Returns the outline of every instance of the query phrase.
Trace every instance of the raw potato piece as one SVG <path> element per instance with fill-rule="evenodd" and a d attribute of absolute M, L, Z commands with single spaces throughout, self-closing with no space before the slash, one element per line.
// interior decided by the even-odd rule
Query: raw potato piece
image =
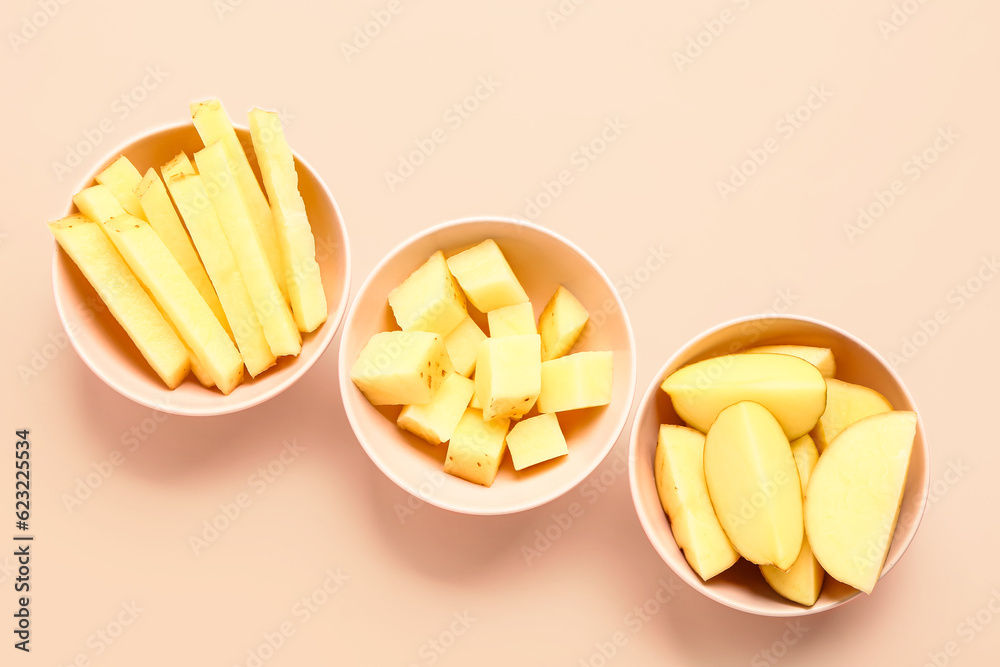
<path fill-rule="evenodd" d="M 545 413 L 566 411 L 606 405 L 610 403 L 612 398 L 613 364 L 613 353 L 609 351 L 580 352 L 541 363 L 541 389 L 537 402 L 539 412 Z"/>
<path fill-rule="evenodd" d="M 541 387 L 540 335 L 536 334 L 498 338 L 487 338 L 481 343 L 477 358 L 475 381 L 475 391 L 478 401 L 483 407 L 484 419 L 489 420 L 501 417 L 519 418 L 529 411 L 538 397 Z"/>
<path fill-rule="evenodd" d="M 528 335 L 538 333 L 536 329 L 533 310 L 530 302 L 495 309 L 487 313 L 490 336 L 494 338 L 515 335 Z"/>
<path fill-rule="evenodd" d="M 101 183 L 84 189 L 73 196 L 73 202 L 82 213 L 93 221 L 98 222 L 104 222 L 114 217 L 126 213 L 120 202 L 109 188 Z"/>
<path fill-rule="evenodd" d="M 870 594 L 882 571 L 895 528 L 904 491 L 917 424 L 916 413 L 908 411 L 893 411 L 867 417 L 849 426 L 834 439 L 820 457 L 807 488 L 804 513 L 807 535 L 816 558 L 833 578 Z"/>
<path fill-rule="evenodd" d="M 488 239 L 478 245 L 448 258 L 448 266 L 472 304 L 480 311 L 484 313 L 507 306 L 528 302 L 529 298 L 515 276 L 502 252 L 494 240 Z"/>
<path fill-rule="evenodd" d="M 243 360 L 230 338 L 197 290 L 148 223 L 126 214 L 102 223 L 123 258 L 139 279 L 149 290 L 185 342 L 222 392 L 228 395 L 243 380 Z"/>
<path fill-rule="evenodd" d="M 742 401 L 722 410 L 706 435 L 704 458 L 705 476 L 711 499 L 721 525 L 733 546 L 744 558 L 756 564 L 772 564 L 782 570 L 788 570 L 798 557 L 803 539 L 803 504 L 798 472 L 788 441 L 775 417 L 757 402 Z"/>
<path fill-rule="evenodd" d="M 827 380 L 827 401 L 826 408 L 814 430 L 814 436 L 820 451 L 824 451 L 828 444 L 844 429 L 851 424 L 867 416 L 892 411 L 892 406 L 881 394 L 867 387 L 831 378 Z"/>
<path fill-rule="evenodd" d="M 195 153 L 195 160 L 201 178 L 231 246 L 271 351 L 275 356 L 296 355 L 301 351 L 301 337 L 288 305 L 279 288 L 271 269 L 260 238 L 256 232 L 241 191 L 234 175 L 234 168 L 221 143 L 215 143 Z"/>
<path fill-rule="evenodd" d="M 250 166 L 249 161 L 229 118 L 219 100 L 214 99 L 189 105 L 193 122 L 206 148 L 216 142 L 221 142 L 232 166 L 231 170 L 246 206 L 248 215 L 256 231 L 277 285 L 286 302 L 288 295 L 284 269 L 272 211 Z M 205 175 L 202 166 L 198 163 L 198 170 Z M 279 356 L 284 353 L 274 352 Z"/>
<path fill-rule="evenodd" d="M 220 300 L 204 267 L 177 213 L 165 187 L 154 169 L 150 168 L 143 177 L 136 192 L 148 222 L 203 297 L 231 338 L 233 335 Z"/>
<path fill-rule="evenodd" d="M 57 241 L 79 268 L 156 373 L 170 389 L 177 388 L 190 369 L 190 356 L 181 341 L 115 249 L 99 224 L 82 215 L 73 215 L 47 224 Z"/>
<path fill-rule="evenodd" d="M 558 358 L 569 352 L 585 328 L 589 318 L 589 314 L 572 293 L 564 287 L 560 285 L 543 310 L 538 320 L 538 331 L 542 338 L 542 362 Z"/>
<path fill-rule="evenodd" d="M 170 191 L 200 253 L 229 322 L 233 323 L 232 330 L 235 341 L 249 373 L 254 377 L 275 364 L 276 360 L 269 347 L 235 257 L 206 191 L 201 176 L 191 175 L 171 178 L 168 182 Z"/>
<path fill-rule="evenodd" d="M 836 365 L 833 351 L 829 348 L 794 345 L 769 345 L 755 347 L 747 350 L 746 353 L 765 353 L 784 354 L 798 357 L 813 364 L 820 371 L 824 378 L 834 377 L 836 372 Z"/>
<path fill-rule="evenodd" d="M 438 251 L 432 255 L 389 294 L 388 301 L 398 325 L 405 331 L 425 331 L 447 336 L 467 315 L 465 298 L 449 270 L 442 252 Z"/>
<path fill-rule="evenodd" d="M 553 414 L 542 414 L 516 423 L 507 436 L 507 447 L 510 452 L 515 470 L 519 471 L 527 467 L 568 454 L 568 447 L 558 422 L 557 417 Z"/>
<path fill-rule="evenodd" d="M 364 347 L 351 370 L 351 379 L 373 405 L 395 405 L 424 404 L 430 402 L 446 377 L 454 370 L 441 336 L 435 333 L 391 331 L 376 333 Z"/>
<path fill-rule="evenodd" d="M 397 425 L 435 445 L 450 440 L 454 431 L 465 411 L 474 392 L 474 381 L 452 371 L 443 381 L 430 402 L 416 405 L 406 405 L 402 410 L 397 420 Z"/>
<path fill-rule="evenodd" d="M 677 545 L 683 550 L 686 560 L 703 580 L 708 580 L 735 564 L 739 557 L 719 523 L 709 495 L 704 472 L 704 433 L 685 427 L 665 424 L 660 427 L 654 462 L 654 475 L 661 504 L 670 520 L 671 529 Z"/>
<path fill-rule="evenodd" d="M 761 573 L 772 589 L 787 599 L 806 606 L 812 606 L 820 596 L 825 574 L 821 566 L 814 556 L 808 543 L 808 539 L 804 536 L 799 556 L 788 571 L 784 572 L 771 565 L 760 565 Z M 813 469 L 819 457 L 818 449 L 809 435 L 805 435 L 791 443 L 791 449 L 799 475 L 800 485 L 804 495 Z"/>
<path fill-rule="evenodd" d="M 486 336 L 472 318 L 467 315 L 445 338 L 445 344 L 456 371 L 466 377 L 471 377 L 475 369 L 477 356 L 480 343 L 488 337 Z"/>
<path fill-rule="evenodd" d="M 328 308 L 319 266 L 315 258 L 315 241 L 299 189 L 293 154 L 286 141 L 278 114 L 254 108 L 248 115 L 252 141 L 271 209 L 285 273 L 285 280 L 294 318 L 300 331 L 305 332 L 315 331 L 328 317 Z"/>
<path fill-rule="evenodd" d="M 106 186 L 121 204 L 127 213 L 142 220 L 146 220 L 144 210 L 136 193 L 136 189 L 140 183 L 142 176 L 130 161 L 125 156 L 121 156 L 96 176 L 96 181 L 100 184 Z"/>
<path fill-rule="evenodd" d="M 117 216 L 125 215 L 126 211 L 108 186 L 99 184 L 84 189 L 73 196 L 74 204 L 88 217 L 92 220 L 99 223 L 105 223 Z M 191 371 L 202 385 L 208 388 L 214 386 L 214 381 L 202 363 L 192 351 L 188 349 L 191 358 L 190 363 Z M 142 287 L 148 294 L 167 322 L 174 330 L 176 335 L 181 338 L 175 324 L 166 313 L 147 285 L 141 283 Z M 99 224 L 100 229 L 107 235 L 108 231 L 104 224 Z M 109 236 L 110 241 L 116 240 Z"/>
<path fill-rule="evenodd" d="M 172 177 L 179 176 L 197 174 L 197 170 L 185 153 L 181 152 L 161 167 L 161 174 L 163 179 L 168 185 Z"/>
<path fill-rule="evenodd" d="M 492 486 L 501 464 L 506 448 L 506 437 L 509 425 L 509 419 L 484 420 L 480 410 L 467 408 L 462 416 L 450 440 L 444 466 L 444 472 L 487 487 Z"/>
<path fill-rule="evenodd" d="M 790 441 L 810 432 L 826 407 L 826 383 L 819 370 L 811 364 L 797 357 L 781 354 L 731 354 L 693 363 L 672 373 L 660 386 L 670 396 L 677 414 L 689 425 L 705 433 L 723 409 L 740 401 L 754 401 L 759 403 L 775 416 Z"/>

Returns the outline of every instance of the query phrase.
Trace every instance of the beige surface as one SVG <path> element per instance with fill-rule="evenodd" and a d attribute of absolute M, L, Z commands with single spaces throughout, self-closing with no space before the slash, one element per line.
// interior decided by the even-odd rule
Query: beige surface
<path fill-rule="evenodd" d="M 263 651 L 267 665 L 736 664 L 922 664 L 988 665 L 1000 650 L 1000 575 L 996 571 L 997 371 L 997 200 L 998 5 L 984 0 L 823 3 L 768 2 L 662 3 L 607 0 L 491 3 L 390 1 L 327 5 L 240 0 L 202 0 L 155 4 L 14 0 L 3 5 L 4 199 L 0 229 L 5 321 L 2 425 L 8 432 L 1 497 L 9 504 L 0 544 L 13 545 L 13 430 L 28 426 L 33 444 L 32 654 L 14 651 L 8 630 L 0 664 L 176 665 L 253 665 L 267 634 L 281 648 Z M 152 127 L 184 120 L 189 101 L 217 95 L 233 113 L 258 105 L 283 111 L 290 143 L 326 178 L 352 234 L 354 287 L 401 238 L 442 221 L 477 214 L 518 214 L 570 237 L 618 282 L 636 333 L 640 389 L 676 348 L 704 328 L 733 317 L 772 309 L 818 317 L 857 334 L 897 364 L 921 410 L 931 449 L 931 502 L 916 541 L 872 597 L 791 625 L 726 609 L 678 583 L 646 541 L 633 510 L 622 463 L 627 436 L 584 486 L 543 508 L 501 518 L 459 516 L 419 504 L 380 474 L 348 429 L 337 390 L 335 345 L 290 392 L 242 414 L 206 419 L 161 416 L 122 398 L 96 378 L 66 344 L 51 294 L 51 240 L 43 223 L 66 210 L 74 185 L 115 146 Z M 745 160 L 771 150 L 764 164 L 724 200 L 717 185 Z M 421 144 L 443 139 L 412 173 L 391 188 L 384 177 Z M 0 557 L 0 614 L 9 620 L 14 604 L 12 557 Z M 864 206 L 877 211 L 879 193 L 891 206 L 852 243 L 846 232 Z M 231 525 L 197 554 L 188 541 L 235 507 Z M 388 24 L 348 59 L 341 47 L 374 18 Z M 70 512 L 62 500 L 89 476 L 97 488 Z M 681 68 L 674 56 L 700 38 L 706 46 Z M 61 178 L 54 166 L 99 143 Z M 922 171 L 912 160 L 923 152 L 937 160 Z M 591 161 L 579 148 L 592 142 L 603 153 Z M 560 5 L 574 13 L 552 25 Z"/>

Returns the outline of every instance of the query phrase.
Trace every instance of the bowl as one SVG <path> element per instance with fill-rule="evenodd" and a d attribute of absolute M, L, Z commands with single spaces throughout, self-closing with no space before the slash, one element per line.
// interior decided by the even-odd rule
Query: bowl
<path fill-rule="evenodd" d="M 926 503 L 929 484 L 929 457 L 922 421 L 913 399 L 892 367 L 873 350 L 851 334 L 823 322 L 803 317 L 785 315 L 749 317 L 721 324 L 695 337 L 669 358 L 647 388 L 638 406 L 630 435 L 628 465 L 632 499 L 641 524 L 651 544 L 670 568 L 690 586 L 706 596 L 729 607 L 758 615 L 784 617 L 808 615 L 835 608 L 857 597 L 861 592 L 827 575 L 819 600 L 810 608 L 791 602 L 773 592 L 761 575 L 758 567 L 742 559 L 730 569 L 706 582 L 690 567 L 673 537 L 668 519 L 660 503 L 655 483 L 653 465 L 660 424 L 684 424 L 673 409 L 670 398 L 659 388 L 663 380 L 675 370 L 694 362 L 760 345 L 795 344 L 832 348 L 837 364 L 836 378 L 867 386 L 883 394 L 897 410 L 911 410 L 918 413 L 918 424 L 898 523 L 881 576 L 886 576 L 903 554 L 915 535 Z M 879 594 L 877 585 L 872 595 Z"/>
<path fill-rule="evenodd" d="M 356 295 L 346 319 L 339 354 L 340 389 L 348 418 L 358 440 L 377 467 L 401 488 L 440 508 L 468 514 L 489 515 L 512 513 L 542 505 L 562 495 L 584 480 L 605 458 L 619 438 L 630 413 L 635 383 L 635 355 L 633 333 L 619 295 L 603 271 L 580 249 L 557 234 L 526 222 L 503 218 L 469 218 L 442 224 L 403 242 L 377 265 Z M 396 426 L 400 406 L 372 406 L 350 379 L 351 368 L 368 339 L 377 332 L 398 329 L 387 301 L 388 293 L 439 249 L 448 257 L 490 238 L 496 241 L 531 300 L 536 318 L 560 283 L 575 295 L 591 315 L 590 325 L 572 350 L 613 350 L 613 396 L 608 406 L 559 413 L 558 418 L 568 443 L 569 455 L 516 472 L 507 455 L 493 484 L 488 488 L 442 472 L 447 444 L 434 446 Z M 486 319 L 469 304 L 469 313 L 487 333 Z"/>
<path fill-rule="evenodd" d="M 319 359 L 335 336 L 347 307 L 350 284 L 350 259 L 346 229 L 335 201 L 315 170 L 296 154 L 295 159 L 299 185 L 316 241 L 317 255 L 329 309 L 328 320 L 316 331 L 303 335 L 302 349 L 298 357 L 281 357 L 277 364 L 254 378 L 246 374 L 244 382 L 227 396 L 215 388 L 204 388 L 191 374 L 176 389 L 170 390 L 151 369 L 135 345 L 100 300 L 96 291 L 60 246 L 54 242 L 53 287 L 57 309 L 70 341 L 87 366 L 108 385 L 127 398 L 160 411 L 181 415 L 203 416 L 231 413 L 259 404 L 287 389 Z M 96 183 L 95 176 L 120 155 L 126 155 L 143 174 L 150 166 L 157 169 L 182 150 L 190 155 L 204 146 L 194 126 L 189 123 L 156 129 L 115 149 L 74 189 L 73 194 Z M 246 148 L 251 146 L 249 131 L 237 127 L 237 133 Z M 72 204 L 66 214 L 79 212 Z M 250 163 L 257 169 L 250 149 Z"/>

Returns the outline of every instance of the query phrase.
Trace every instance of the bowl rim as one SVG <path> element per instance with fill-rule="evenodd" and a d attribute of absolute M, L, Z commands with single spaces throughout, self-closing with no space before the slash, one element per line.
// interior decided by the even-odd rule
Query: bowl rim
<path fill-rule="evenodd" d="M 375 465 L 400 488 L 421 500 L 442 509 L 467 515 L 492 516 L 517 513 L 544 505 L 564 495 L 583 482 L 604 461 L 621 438 L 631 414 L 635 396 L 637 365 L 635 339 L 630 320 L 620 295 L 605 272 L 589 255 L 573 242 L 558 233 L 525 220 L 503 215 L 480 215 L 459 218 L 440 223 L 412 235 L 398 244 L 376 264 L 362 283 L 351 304 L 344 322 L 344 334 L 341 338 L 338 359 L 338 370 L 341 399 L 355 437 Z M 347 359 L 347 334 L 357 314 L 359 306 L 379 274 L 400 255 L 413 245 L 448 229 L 473 225 L 482 223 L 498 223 L 516 229 L 527 229 L 550 237 L 571 249 L 597 273 L 607 286 L 621 314 L 626 333 L 630 359 L 628 373 L 632 380 L 625 389 L 627 393 L 624 407 L 612 429 L 613 434 L 579 475 L 539 497 L 507 506 L 471 507 L 443 499 L 431 494 L 424 494 L 413 488 L 393 470 L 392 466 L 382 459 L 364 435 L 352 401 L 348 400 L 348 392 L 357 391 L 349 376 L 354 359 Z"/>
<path fill-rule="evenodd" d="M 325 353 L 341 328 L 349 303 L 352 278 L 352 261 L 349 236 L 340 207 L 320 173 L 292 147 L 293 159 L 314 177 L 322 195 L 331 203 L 336 217 L 334 228 L 338 230 L 343 245 L 344 265 L 344 280 L 334 308 L 329 312 L 324 327 L 328 329 L 318 338 L 319 346 L 308 362 L 297 366 L 281 382 L 262 392 L 238 401 L 222 401 L 217 405 L 209 404 L 203 407 L 184 408 L 171 404 L 169 389 L 163 401 L 149 399 L 130 392 L 116 382 L 90 356 L 78 340 L 67 321 L 70 303 L 64 300 L 69 297 L 58 289 L 60 275 L 71 260 L 55 239 L 52 239 L 52 261 L 51 274 L 53 295 L 61 323 L 76 353 L 93 373 L 119 394 L 141 405 L 166 413 L 181 416 L 218 416 L 235 413 L 261 404 L 286 390 L 307 372 Z M 161 124 L 133 135 L 117 144 L 101 157 L 73 189 L 63 216 L 72 215 L 76 207 L 72 200 L 72 195 L 91 185 L 99 172 L 119 156 L 125 154 L 129 146 L 162 133 L 193 128 L 193 122 L 189 120 Z M 248 126 L 233 123 L 234 130 L 249 132 Z"/>
<path fill-rule="evenodd" d="M 759 616 L 790 618 L 818 614 L 838 608 L 860 597 L 862 591 L 856 590 L 846 597 L 821 607 L 805 607 L 789 601 L 787 608 L 769 610 L 751 607 L 732 600 L 708 587 L 685 561 L 686 570 L 680 572 L 672 563 L 673 554 L 668 554 L 664 546 L 653 539 L 654 523 L 661 514 L 666 518 L 657 498 L 658 514 L 654 517 L 647 512 L 647 502 L 640 492 L 638 476 L 640 438 L 638 425 L 641 418 L 655 401 L 660 387 L 668 369 L 699 342 L 729 328 L 753 322 L 780 320 L 794 321 L 824 328 L 856 344 L 878 361 L 918 415 L 917 427 L 925 464 L 919 487 L 912 490 L 918 494 L 918 509 L 912 519 L 912 527 L 900 542 L 899 557 L 892 561 L 887 560 L 880 575 L 880 580 L 888 574 L 908 548 L 917 533 L 926 508 L 929 490 L 930 464 L 929 450 L 921 413 L 913 396 L 891 364 L 879 353 L 858 337 L 839 327 L 819 319 L 803 315 L 783 313 L 763 313 L 734 318 L 715 325 L 696 334 L 676 349 L 652 377 L 639 402 L 632 422 L 627 457 L 630 491 L 635 511 L 647 540 L 670 570 L 692 588 L 707 597 L 732 609 Z"/>

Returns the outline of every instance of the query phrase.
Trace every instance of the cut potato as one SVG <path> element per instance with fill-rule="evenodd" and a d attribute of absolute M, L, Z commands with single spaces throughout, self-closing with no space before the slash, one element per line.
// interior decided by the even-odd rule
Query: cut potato
<path fill-rule="evenodd" d="M 543 309 L 538 321 L 538 331 L 542 338 L 542 362 L 561 357 L 569 352 L 584 330 L 589 319 L 589 314 L 572 293 L 561 284 Z"/>
<path fill-rule="evenodd" d="M 495 241 L 490 238 L 478 245 L 448 258 L 448 267 L 461 286 L 469 300 L 478 310 L 484 313 L 511 305 L 529 302 L 528 297 Z"/>
<path fill-rule="evenodd" d="M 543 414 L 517 422 L 507 435 L 507 447 L 510 452 L 514 468 L 519 471 L 536 464 L 568 454 L 568 447 L 557 418 L 554 414 Z"/>
<path fill-rule="evenodd" d="M 530 410 L 539 396 L 541 385 L 540 335 L 536 334 L 484 339 L 480 345 L 476 363 L 475 390 L 479 403 L 483 406 L 484 419 L 489 420 L 502 417 L 518 419 Z"/>
<path fill-rule="evenodd" d="M 825 574 L 823 569 L 813 554 L 806 536 L 804 536 L 799 556 L 786 573 L 771 565 L 760 566 L 763 577 L 775 592 L 792 601 L 807 606 L 815 604 L 821 592 Z M 790 444 L 797 469 L 802 490 L 805 494 L 811 475 L 819 456 L 818 449 L 809 435 L 805 435 Z"/>
<path fill-rule="evenodd" d="M 178 336 L 116 250 L 98 223 L 82 215 L 72 215 L 58 221 L 50 222 L 48 226 L 59 244 L 79 268 L 154 371 L 170 389 L 177 387 L 190 370 L 190 355 Z"/>
<path fill-rule="evenodd" d="M 161 167 L 161 174 L 164 181 L 169 184 L 170 179 L 179 176 L 198 174 L 195 166 L 184 152 L 181 152 Z"/>
<path fill-rule="evenodd" d="M 750 401 L 741 401 L 722 410 L 706 435 L 704 458 L 705 476 L 711 499 L 720 523 L 735 549 L 746 559 L 756 564 L 772 564 L 780 570 L 788 570 L 798 557 L 803 539 L 803 503 L 798 473 L 789 442 L 776 418 L 760 404 Z"/>
<path fill-rule="evenodd" d="M 180 334 L 182 340 L 193 352 L 215 384 L 225 394 L 229 394 L 243 380 L 243 360 L 229 336 L 167 248 L 147 223 L 126 213 L 102 223 L 123 258 L 139 279 L 150 291 Z"/>
<path fill-rule="evenodd" d="M 661 504 L 669 519 L 675 541 L 682 550 L 688 563 L 703 580 L 707 580 L 726 570 L 738 561 L 739 555 L 721 527 L 710 498 L 704 472 L 704 452 L 705 434 L 687 427 L 665 424 L 660 426 L 654 462 L 654 476 Z"/>
<path fill-rule="evenodd" d="M 776 417 L 788 439 L 793 440 L 809 432 L 826 408 L 826 383 L 819 370 L 811 364 L 797 357 L 781 354 L 731 354 L 693 363 L 672 373 L 660 386 L 670 396 L 677 414 L 689 425 L 705 433 L 723 409 L 740 401 L 754 401 L 759 403 Z"/>
<path fill-rule="evenodd" d="M 363 348 L 351 371 L 351 379 L 373 405 L 392 405 L 425 404 L 431 401 L 444 380 L 454 369 L 441 336 L 430 332 L 415 332 L 391 331 L 376 333 Z"/>
<path fill-rule="evenodd" d="M 823 451 L 814 469 L 806 491 L 804 519 L 808 539 L 816 558 L 826 572 L 839 581 L 870 594 L 881 574 L 898 518 L 916 432 L 917 416 L 911 411 L 894 411 L 867 416 L 845 428 Z"/>
<path fill-rule="evenodd" d="M 490 337 L 495 338 L 514 335 L 529 335 L 538 333 L 535 324 L 533 309 L 530 301 L 489 311 L 487 315 Z"/>
<path fill-rule="evenodd" d="M 125 156 L 121 156 L 97 175 L 95 180 L 100 184 L 106 186 L 129 214 L 142 220 L 146 220 L 144 211 L 136 192 L 142 178 L 141 174 L 131 162 Z"/>
<path fill-rule="evenodd" d="M 474 381 L 452 371 L 443 381 L 431 400 L 427 403 L 414 405 L 405 405 L 397 419 L 397 425 L 410 432 L 435 445 L 448 441 L 465 411 L 474 392 Z"/>
<path fill-rule="evenodd" d="M 218 99 L 192 103 L 190 107 L 193 123 L 206 147 L 220 141 L 231 163 L 231 175 L 235 177 L 238 188 L 245 203 L 248 215 L 258 236 L 274 278 L 283 297 L 287 300 L 288 294 L 278 237 L 271 208 L 250 165 L 249 161 L 229 118 Z M 198 171 L 205 176 L 203 167 L 198 163 Z"/>
<path fill-rule="evenodd" d="M 195 161 L 207 192 L 231 246 L 271 351 L 277 357 L 285 355 L 297 355 L 301 349 L 301 337 L 288 305 L 279 288 L 263 247 L 263 241 L 258 235 L 234 172 L 234 167 L 222 143 L 214 143 L 195 153 Z"/>
<path fill-rule="evenodd" d="M 233 335 L 219 298 L 196 250 L 176 211 L 165 186 L 153 168 L 149 168 L 139 184 L 136 193 L 150 225 L 163 242 L 212 310 L 232 339 Z"/>
<path fill-rule="evenodd" d="M 98 184 L 84 189 L 73 196 L 73 202 L 82 213 L 93 221 L 98 222 L 104 222 L 114 217 L 126 213 L 126 211 L 114 194 L 106 185 Z"/>
<path fill-rule="evenodd" d="M 820 371 L 824 378 L 834 377 L 836 370 L 835 359 L 831 348 L 795 345 L 770 345 L 751 348 L 745 352 L 758 354 L 765 353 L 784 354 L 798 357 L 813 364 Z"/>
<path fill-rule="evenodd" d="M 576 353 L 541 363 L 541 388 L 537 402 L 538 410 L 543 413 L 558 412 L 608 405 L 612 398 L 613 368 L 613 353 L 609 351 L 589 351 Z"/>
<path fill-rule="evenodd" d="M 874 390 L 867 387 L 831 378 L 827 380 L 827 405 L 813 432 L 818 448 L 822 452 L 831 441 L 849 425 L 867 416 L 892 411 L 892 406 L 884 396 Z"/>
<path fill-rule="evenodd" d="M 449 270 L 442 252 L 438 251 L 432 255 L 389 294 L 388 301 L 398 325 L 405 331 L 425 331 L 447 336 L 467 315 L 465 298 Z"/>
<path fill-rule="evenodd" d="M 466 315 L 445 338 L 445 344 L 456 371 L 466 377 L 471 377 L 475 369 L 479 346 L 482 341 L 487 337 L 471 317 Z"/>
<path fill-rule="evenodd" d="M 228 321 L 232 323 L 232 333 L 248 372 L 254 377 L 275 364 L 276 360 L 268 344 L 234 254 L 199 174 L 171 178 L 168 183 L 172 195 L 203 260 Z"/>
<path fill-rule="evenodd" d="M 480 410 L 468 408 L 463 414 L 450 439 L 444 465 L 444 471 L 449 474 L 489 488 L 494 482 L 503 459 L 506 448 L 506 437 L 509 426 L 509 420 L 504 418 L 485 421 Z"/>
<path fill-rule="evenodd" d="M 249 124 L 254 149 L 271 209 L 276 234 L 280 248 L 288 294 L 294 318 L 301 332 L 314 332 L 328 317 L 328 306 L 318 264 L 315 258 L 315 241 L 299 189 L 293 154 L 286 141 L 281 121 L 277 113 L 254 109 L 249 112 Z"/>
<path fill-rule="evenodd" d="M 126 211 L 108 186 L 103 184 L 99 184 L 84 189 L 73 196 L 74 204 L 88 217 L 92 220 L 99 223 L 105 223 L 117 216 L 125 215 Z M 191 356 L 190 369 L 200 383 L 206 387 L 214 387 L 214 381 L 200 359 L 188 348 L 188 352 Z M 140 283 L 168 323 L 173 329 L 184 345 L 188 347 L 170 317 L 164 310 L 147 285 L 140 278 Z M 100 229 L 105 233 L 109 232 L 104 224 L 99 224 Z M 109 236 L 110 241 L 117 240 Z"/>

